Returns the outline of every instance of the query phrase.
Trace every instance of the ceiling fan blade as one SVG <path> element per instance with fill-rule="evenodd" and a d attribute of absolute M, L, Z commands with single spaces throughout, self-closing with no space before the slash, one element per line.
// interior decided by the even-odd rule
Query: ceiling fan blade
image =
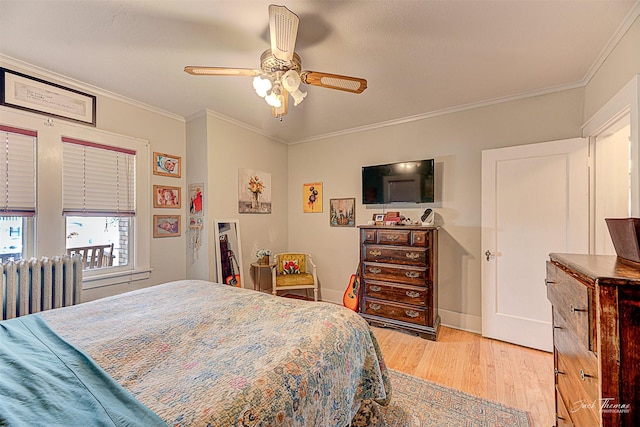
<path fill-rule="evenodd" d="M 362 93 L 367 87 L 367 82 L 365 79 L 347 76 L 326 73 L 313 71 L 303 71 L 300 75 L 301 81 L 307 84 L 345 91 L 355 93 Z"/>
<path fill-rule="evenodd" d="M 293 57 L 295 46 L 299 22 L 299 17 L 284 6 L 269 5 L 269 20 L 271 47 L 273 55 L 278 59 L 285 61 L 290 61 Z"/>
<path fill-rule="evenodd" d="M 186 66 L 183 71 L 193 75 L 209 75 L 232 76 L 254 76 L 258 75 L 262 72 L 254 69 L 240 68 L 210 67 L 197 66 Z"/>

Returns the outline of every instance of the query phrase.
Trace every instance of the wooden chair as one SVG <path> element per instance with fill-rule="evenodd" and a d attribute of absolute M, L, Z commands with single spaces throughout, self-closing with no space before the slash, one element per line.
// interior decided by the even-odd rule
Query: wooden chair
<path fill-rule="evenodd" d="M 281 253 L 275 255 L 274 260 L 275 265 L 271 268 L 272 274 L 272 291 L 273 295 L 277 295 L 277 291 L 300 289 L 305 289 L 305 293 L 312 288 L 314 292 L 314 301 L 318 301 L 318 283 L 316 266 L 313 262 L 310 254 L 304 253 Z"/>
<path fill-rule="evenodd" d="M 114 256 L 113 254 L 114 244 L 109 244 L 105 245 L 96 245 L 92 246 L 68 248 L 66 253 L 69 255 L 80 254 L 83 258 L 84 269 L 92 269 L 112 266 Z"/>

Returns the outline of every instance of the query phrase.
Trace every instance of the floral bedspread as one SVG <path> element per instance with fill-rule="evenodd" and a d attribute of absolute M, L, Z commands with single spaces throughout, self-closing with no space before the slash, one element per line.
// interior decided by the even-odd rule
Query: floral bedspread
<path fill-rule="evenodd" d="M 300 301 L 203 281 L 186 280 L 166 284 L 83 304 L 41 313 L 42 317 L 64 339 L 85 351 L 114 379 L 171 426 L 348 426 L 365 400 L 386 404 L 391 396 L 389 377 L 376 340 L 365 321 L 355 313 L 343 307 L 328 303 Z M 362 405 L 364 413 L 371 410 L 371 405 Z M 362 412 L 356 419 L 368 418 Z"/>

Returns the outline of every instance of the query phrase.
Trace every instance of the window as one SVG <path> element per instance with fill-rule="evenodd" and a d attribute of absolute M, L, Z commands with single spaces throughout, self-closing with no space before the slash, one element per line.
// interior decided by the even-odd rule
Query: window
<path fill-rule="evenodd" d="M 37 133 L 33 131 L 0 125 L 0 186 L 0 197 L 2 213 L 0 213 L 0 262 L 12 259 L 17 260 L 26 258 L 30 254 L 28 237 L 33 226 L 32 218 L 35 214 L 36 180 L 35 170 Z"/>
<path fill-rule="evenodd" d="M 132 264 L 132 258 L 134 239 L 129 238 L 133 233 L 134 220 L 136 213 L 136 193 L 135 189 L 136 163 L 136 151 L 65 137 L 63 137 L 63 212 L 66 224 L 66 250 L 92 246 L 113 245 L 105 255 L 109 261 L 102 265 L 106 267 L 120 267 Z"/>

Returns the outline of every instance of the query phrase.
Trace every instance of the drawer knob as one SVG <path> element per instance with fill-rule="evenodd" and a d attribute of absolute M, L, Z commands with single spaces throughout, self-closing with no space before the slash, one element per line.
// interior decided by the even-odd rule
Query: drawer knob
<path fill-rule="evenodd" d="M 555 284 L 555 282 L 551 280 L 545 279 L 545 284 L 546 286 Z"/>
<path fill-rule="evenodd" d="M 411 310 L 405 310 L 405 313 L 408 317 L 415 318 L 419 316 L 419 313 L 417 311 Z"/>
<path fill-rule="evenodd" d="M 372 267 L 370 269 L 369 267 L 369 272 L 373 274 L 377 274 L 381 273 L 381 269 L 380 268 Z"/>
<path fill-rule="evenodd" d="M 405 273 L 406 277 L 411 278 L 416 278 L 420 277 L 420 274 L 416 272 L 410 271 Z"/>
<path fill-rule="evenodd" d="M 379 286 L 373 285 L 368 288 L 373 292 L 379 292 L 383 289 Z"/>
<path fill-rule="evenodd" d="M 371 302 L 369 306 L 372 310 L 376 311 L 380 310 L 382 307 L 378 304 L 372 303 Z"/>
<path fill-rule="evenodd" d="M 416 291 L 406 291 L 406 295 L 411 298 L 416 298 L 420 296 L 420 293 Z"/>
<path fill-rule="evenodd" d="M 381 255 L 381 251 L 377 250 L 370 250 L 369 253 L 371 256 L 376 257 Z"/>
<path fill-rule="evenodd" d="M 563 327 L 554 325 L 553 328 L 556 329 L 563 329 Z"/>
<path fill-rule="evenodd" d="M 556 368 L 554 368 L 554 373 L 556 376 L 559 375 L 564 375 L 565 373 L 561 371 L 560 371 Z"/>
<path fill-rule="evenodd" d="M 415 260 L 419 258 L 421 256 L 417 253 L 406 253 L 406 257 L 412 260 Z"/>
<path fill-rule="evenodd" d="M 583 369 L 580 369 L 580 376 L 582 381 L 586 381 L 586 378 L 591 378 L 594 376 L 585 373 Z"/>
<path fill-rule="evenodd" d="M 574 307 L 573 305 L 570 305 L 570 312 L 573 314 L 580 312 L 586 312 L 587 310 Z"/>

